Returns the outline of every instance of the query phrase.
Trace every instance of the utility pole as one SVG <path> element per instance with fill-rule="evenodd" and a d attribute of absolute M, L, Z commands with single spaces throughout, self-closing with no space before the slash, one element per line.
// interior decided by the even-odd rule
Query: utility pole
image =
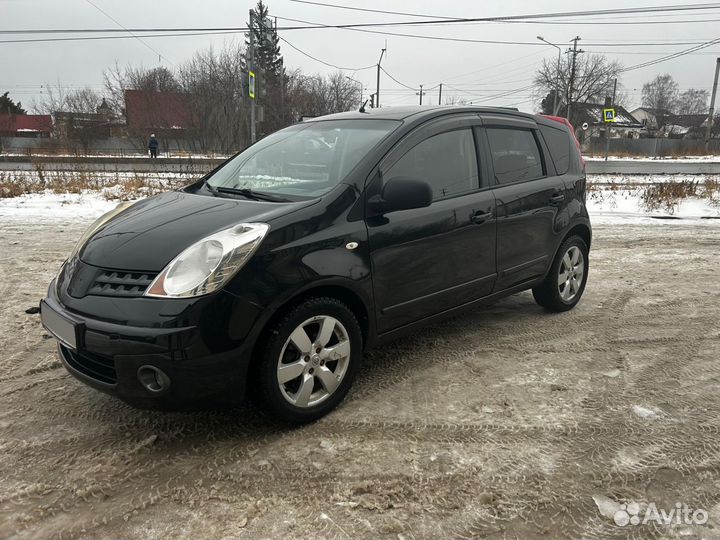
<path fill-rule="evenodd" d="M 571 75 L 570 74 L 569 88 L 569 93 L 567 97 L 567 108 L 566 117 L 568 120 L 570 119 L 573 95 L 574 91 L 574 82 L 576 70 L 576 59 L 577 55 L 584 52 L 584 51 L 578 49 L 577 46 L 578 42 L 581 38 L 578 36 L 573 39 L 573 48 L 568 51 L 572 54 Z"/>
<path fill-rule="evenodd" d="M 610 136 L 609 138 L 610 130 L 610 125 L 606 123 L 605 134 L 606 139 L 605 152 L 605 161 L 609 160 L 608 159 L 609 149 L 609 144 Z M 611 108 L 614 108 L 615 104 L 616 97 L 617 81 L 617 77 L 614 80 L 613 92 L 612 97 L 610 104 Z"/>
<path fill-rule="evenodd" d="M 255 15 L 253 9 L 249 9 L 249 27 L 250 25 L 249 34 L 250 32 L 249 41 L 249 51 L 250 61 L 248 67 L 248 72 L 255 70 L 255 50 L 254 19 Z M 250 98 L 250 141 L 252 145 L 256 142 L 256 107 L 255 98 Z"/>
<path fill-rule="evenodd" d="M 421 83 L 419 86 L 420 90 L 418 94 L 417 92 L 416 95 L 419 95 L 419 105 L 422 105 L 423 97 L 424 93 L 423 90 L 423 86 Z"/>
<path fill-rule="evenodd" d="M 708 125 L 706 129 L 706 149 L 709 150 L 710 139 L 712 133 L 712 129 L 714 122 L 715 103 L 717 92 L 718 84 L 718 80 L 720 72 L 720 57 L 718 57 L 716 63 L 716 67 L 715 71 L 714 80 L 708 120 Z"/>
<path fill-rule="evenodd" d="M 375 103 L 375 107 L 378 108 L 380 107 L 380 78 L 381 62 L 384 55 L 386 51 L 386 47 L 381 50 L 381 54 L 377 64 L 377 80 L 376 84 Z"/>
<path fill-rule="evenodd" d="M 561 64 L 561 56 L 562 50 L 559 46 L 548 41 L 541 36 L 537 36 L 537 39 L 545 43 L 554 47 L 558 50 L 558 57 L 556 69 L 556 76 L 554 96 L 553 103 L 553 115 L 558 115 L 558 106 L 559 92 L 560 88 L 559 83 Z"/>
<path fill-rule="evenodd" d="M 442 103 L 442 91 L 443 83 L 440 83 L 439 86 L 438 105 L 441 105 Z"/>
<path fill-rule="evenodd" d="M 281 115 L 281 119 L 284 114 L 285 108 L 285 80 L 284 61 L 283 57 L 280 57 L 281 64 L 280 71 L 280 82 L 279 80 L 280 87 L 280 91 Z M 274 19 L 274 27 L 275 35 L 277 35 L 277 26 L 278 28 L 277 20 L 277 16 Z"/>

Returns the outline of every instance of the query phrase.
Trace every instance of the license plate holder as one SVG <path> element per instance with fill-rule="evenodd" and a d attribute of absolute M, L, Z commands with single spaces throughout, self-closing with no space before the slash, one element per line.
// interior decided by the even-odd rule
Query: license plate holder
<path fill-rule="evenodd" d="M 78 350 L 79 339 L 83 325 L 70 320 L 61 315 L 48 306 L 47 302 L 41 301 L 41 320 L 43 325 L 55 338 L 68 347 L 74 350 Z"/>

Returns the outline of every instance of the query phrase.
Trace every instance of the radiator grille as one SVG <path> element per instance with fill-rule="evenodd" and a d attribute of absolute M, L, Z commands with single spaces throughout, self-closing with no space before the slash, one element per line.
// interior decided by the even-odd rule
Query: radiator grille
<path fill-rule="evenodd" d="M 104 270 L 98 274 L 87 294 L 104 296 L 127 297 L 138 297 L 142 296 L 157 274 L 154 273 L 128 272 L 108 270 Z"/>
<path fill-rule="evenodd" d="M 113 385 L 117 383 L 117 373 L 115 368 L 115 364 L 113 359 L 85 352 L 74 351 L 60 344 L 61 353 L 69 366 L 86 376 L 106 384 Z"/>

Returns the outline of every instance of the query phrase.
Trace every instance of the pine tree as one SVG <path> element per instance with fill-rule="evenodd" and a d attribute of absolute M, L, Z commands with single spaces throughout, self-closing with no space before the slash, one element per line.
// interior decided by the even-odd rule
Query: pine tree
<path fill-rule="evenodd" d="M 26 110 L 22 106 L 21 102 L 14 102 L 9 96 L 9 92 L 5 92 L 4 94 L 0 95 L 0 113 L 9 114 L 27 114 Z"/>
<path fill-rule="evenodd" d="M 279 44 L 280 39 L 269 15 L 269 8 L 260 0 L 253 10 L 252 24 L 247 23 L 253 34 L 255 50 L 253 70 L 256 75 L 256 84 L 257 104 L 262 106 L 264 110 L 264 120 L 260 125 L 259 133 L 269 133 L 285 126 L 289 123 L 289 115 L 286 110 L 284 100 L 289 80 L 285 72 Z M 250 66 L 249 41 L 249 35 L 246 39 L 246 57 L 245 66 Z"/>
<path fill-rule="evenodd" d="M 269 16 L 269 10 L 262 0 L 259 0 L 256 7 L 253 10 L 254 13 L 252 26 L 248 21 L 248 26 L 253 33 L 255 48 L 254 67 L 256 71 L 263 71 L 266 77 L 273 78 L 280 77 L 283 72 L 283 60 L 280 52 L 279 37 Z M 249 36 L 246 40 L 246 47 L 249 48 Z"/>

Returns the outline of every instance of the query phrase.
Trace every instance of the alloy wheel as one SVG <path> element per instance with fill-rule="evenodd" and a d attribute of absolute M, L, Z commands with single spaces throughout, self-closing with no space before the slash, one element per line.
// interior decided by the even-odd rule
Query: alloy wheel
<path fill-rule="evenodd" d="M 577 295 L 582 284 L 585 266 L 583 254 L 577 246 L 571 246 L 563 257 L 560 264 L 557 283 L 560 296 L 564 302 L 571 302 Z"/>
<path fill-rule="evenodd" d="M 351 346 L 347 331 L 340 321 L 330 316 L 317 316 L 306 320 L 290 334 L 281 351 L 277 367 L 277 381 L 283 397 L 294 406 L 304 408 L 312 407 L 324 401 L 334 393 L 340 385 L 347 371 L 351 354 Z"/>

